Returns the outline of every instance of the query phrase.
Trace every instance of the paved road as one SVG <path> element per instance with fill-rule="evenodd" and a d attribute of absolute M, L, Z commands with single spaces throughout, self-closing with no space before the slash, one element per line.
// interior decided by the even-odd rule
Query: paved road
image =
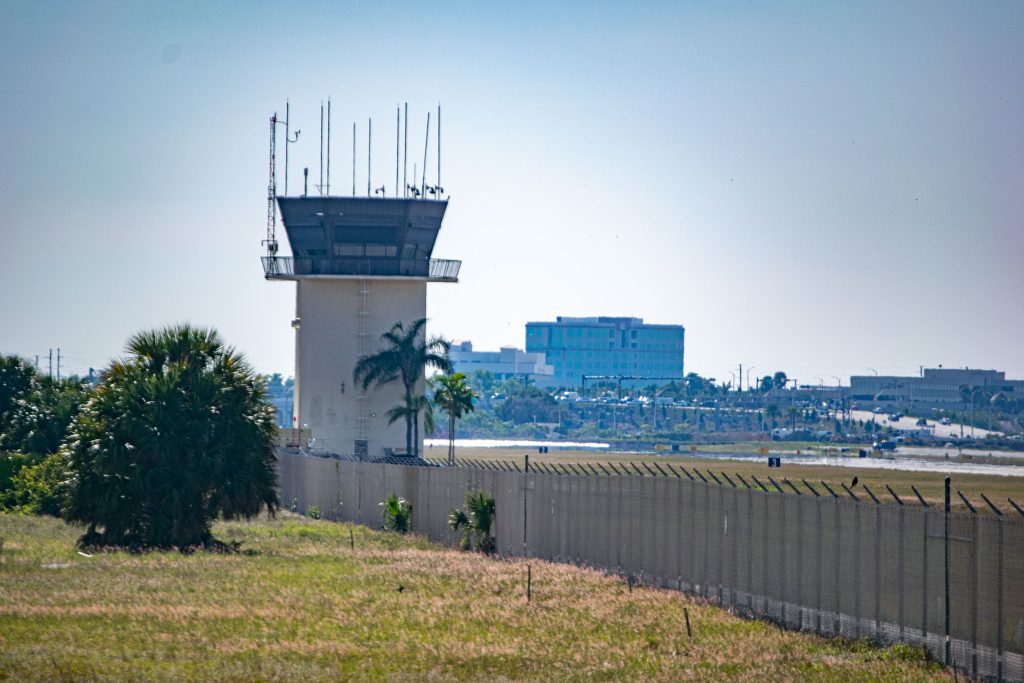
<path fill-rule="evenodd" d="M 867 421 L 873 419 L 882 426 L 891 426 L 895 429 L 918 429 L 916 422 L 918 418 L 910 417 L 903 417 L 894 422 L 890 421 L 888 414 L 877 414 L 864 410 L 853 410 L 852 414 L 854 419 Z M 934 435 L 940 438 L 960 438 L 961 430 L 961 425 L 957 423 L 949 425 L 941 425 L 938 421 L 929 419 L 928 426 L 934 428 Z M 990 431 L 980 428 L 963 425 L 963 434 L 965 438 L 971 438 L 972 430 L 974 438 L 984 438 Z"/>

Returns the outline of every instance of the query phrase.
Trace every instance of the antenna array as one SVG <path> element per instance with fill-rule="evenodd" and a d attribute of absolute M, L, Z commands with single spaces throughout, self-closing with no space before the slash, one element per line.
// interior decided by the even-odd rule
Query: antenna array
<path fill-rule="evenodd" d="M 441 182 L 441 108 L 439 104 L 436 113 L 436 138 L 437 172 L 435 185 L 428 185 L 427 174 L 429 155 L 431 112 L 427 111 L 424 147 L 423 166 L 414 163 L 413 178 L 408 177 L 408 156 L 409 112 L 407 103 L 396 107 L 395 197 L 418 198 L 429 196 L 440 198 L 444 191 Z M 289 145 L 298 141 L 300 130 L 296 130 L 293 137 L 290 130 L 290 102 L 286 100 L 286 116 L 280 121 L 275 113 L 270 120 L 270 149 L 268 190 L 267 235 L 263 243 L 267 245 L 268 255 L 276 255 L 278 244 L 275 234 L 276 226 L 276 125 L 284 125 L 286 134 L 285 159 L 285 194 L 288 195 L 289 155 Z M 317 189 L 320 196 L 329 196 L 331 189 L 331 101 L 328 97 L 325 105 L 321 100 L 320 117 L 320 174 Z M 386 196 L 386 184 L 374 188 L 372 177 L 372 119 L 368 119 L 367 136 L 367 197 Z M 356 196 L 357 152 L 357 124 L 353 121 L 352 140 L 352 195 Z M 303 175 L 308 178 L 308 169 Z"/>

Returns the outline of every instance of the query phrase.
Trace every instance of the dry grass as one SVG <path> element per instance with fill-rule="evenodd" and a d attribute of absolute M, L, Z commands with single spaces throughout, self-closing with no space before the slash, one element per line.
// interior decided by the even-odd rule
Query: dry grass
<path fill-rule="evenodd" d="M 0 534 L 5 540 L 0 573 L 0 681 L 94 681 L 577 680 L 849 680 L 948 680 L 952 677 L 907 646 L 881 650 L 869 646 L 780 631 L 766 623 L 744 620 L 671 591 L 643 588 L 630 592 L 621 580 L 574 567 L 533 561 L 533 601 L 525 601 L 526 562 L 495 560 L 439 548 L 416 538 L 401 538 L 343 524 L 309 520 L 286 514 L 275 520 L 219 524 L 215 531 L 221 539 L 242 541 L 243 554 L 103 553 L 84 558 L 72 547 L 77 532 L 54 519 L 0 515 Z M 695 632 L 692 642 L 686 637 L 683 609 L 688 607 Z M 349 550 L 349 529 L 355 533 L 355 551 Z"/>
<path fill-rule="evenodd" d="M 464 448 L 456 449 L 456 458 L 461 459 L 513 461 L 522 467 L 524 454 L 530 453 L 530 463 L 610 463 L 667 463 L 690 470 L 697 469 L 707 478 L 709 469 L 725 483 L 720 474 L 724 471 L 739 485 L 743 485 L 732 475 L 739 473 L 753 486 L 752 475 L 774 491 L 767 477 L 774 477 L 788 494 L 793 492 L 782 480 L 787 478 L 794 482 L 805 495 L 809 493 L 799 480 L 805 479 L 817 488 L 822 495 L 829 495 L 818 483 L 825 480 L 839 495 L 846 495 L 840 487 L 841 483 L 851 484 L 854 477 L 858 478 L 857 495 L 865 497 L 864 483 L 884 502 L 895 502 L 885 488 L 887 484 L 906 502 L 918 502 L 910 486 L 916 487 L 930 504 L 942 504 L 945 472 L 916 472 L 875 469 L 868 467 L 846 467 L 794 464 L 784 461 L 781 469 L 768 469 L 767 463 L 702 457 L 700 452 L 667 455 L 567 450 L 553 450 L 547 454 L 539 454 L 523 448 Z M 1018 467 L 1021 476 L 962 474 L 952 475 L 953 507 L 959 509 L 966 508 L 955 492 L 960 489 L 978 510 L 989 511 L 979 494 L 984 493 L 1005 512 L 1016 514 L 1007 501 L 1008 497 L 1024 507 L 1024 467 Z M 434 454 L 428 450 L 425 457 L 432 458 Z M 936 469 L 942 464 L 936 461 Z"/>

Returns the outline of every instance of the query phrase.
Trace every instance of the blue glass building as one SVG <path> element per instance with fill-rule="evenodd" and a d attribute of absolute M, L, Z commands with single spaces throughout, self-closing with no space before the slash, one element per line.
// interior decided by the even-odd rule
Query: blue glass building
<path fill-rule="evenodd" d="M 684 327 L 680 325 L 645 324 L 641 318 L 621 317 L 574 317 L 558 316 L 555 322 L 528 322 L 526 326 L 526 351 L 544 353 L 547 363 L 554 367 L 554 381 L 557 386 L 581 386 L 583 375 L 620 376 L 646 378 L 662 383 L 684 377 Z M 630 384 L 643 384 L 641 379 Z"/>

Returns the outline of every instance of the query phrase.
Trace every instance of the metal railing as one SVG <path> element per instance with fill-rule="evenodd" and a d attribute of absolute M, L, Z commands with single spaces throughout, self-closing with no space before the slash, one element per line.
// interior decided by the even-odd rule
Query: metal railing
<path fill-rule="evenodd" d="M 384 276 L 426 278 L 434 281 L 457 282 L 461 261 L 457 260 L 435 259 L 358 258 L 306 257 L 297 258 L 293 257 L 267 256 L 261 258 L 266 279 L 293 279 L 300 276 L 315 275 L 359 276 L 373 277 Z"/>

